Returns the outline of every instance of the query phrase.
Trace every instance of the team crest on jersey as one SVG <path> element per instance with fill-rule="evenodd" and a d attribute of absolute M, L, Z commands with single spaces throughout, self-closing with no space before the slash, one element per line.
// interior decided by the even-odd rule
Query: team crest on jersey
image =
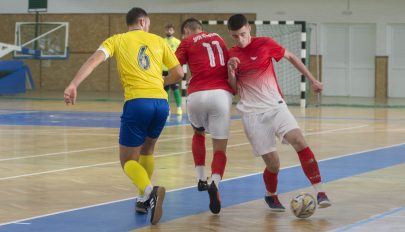
<path fill-rule="evenodd" d="M 250 56 L 251 60 L 255 61 L 257 58 L 257 56 L 253 56 L 255 57 L 251 57 Z"/>
<path fill-rule="evenodd" d="M 150 66 L 150 59 L 148 55 L 146 54 L 147 46 L 142 46 L 139 51 L 138 56 L 138 63 L 140 67 L 144 70 L 148 70 Z"/>

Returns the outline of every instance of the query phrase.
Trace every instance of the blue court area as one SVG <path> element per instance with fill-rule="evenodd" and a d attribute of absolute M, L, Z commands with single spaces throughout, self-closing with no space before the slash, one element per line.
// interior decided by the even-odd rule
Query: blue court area
<path fill-rule="evenodd" d="M 127 231 L 147 226 L 150 226 L 149 221 L 149 217 L 144 215 L 139 215 L 134 212 L 134 199 L 127 199 L 121 201 L 64 212 L 46 216 L 39 217 L 0 226 L 0 231 Z M 342 156 L 324 160 L 319 162 L 324 182 L 329 182 L 401 164 L 405 163 L 405 144 L 400 144 L 394 146 Z M 194 186 L 189 188 L 175 190 L 167 193 L 164 204 L 164 215 L 160 223 L 184 217 L 201 213 L 208 211 L 208 198 L 206 192 L 198 192 Z M 262 179 L 262 173 L 256 173 L 251 175 L 223 181 L 220 188 L 223 207 L 228 207 L 239 204 L 260 199 L 262 198 L 265 191 Z M 309 182 L 305 177 L 299 165 L 282 169 L 279 176 L 279 192 L 283 193 L 303 188 L 309 186 Z"/>
<path fill-rule="evenodd" d="M 58 126 L 81 127 L 117 128 L 120 128 L 120 120 L 121 112 L 82 112 L 60 111 L 38 111 L 16 110 L 10 110 L 4 109 L 0 111 L 0 125 L 19 125 L 42 126 Z M 180 116 L 171 114 L 166 122 L 166 126 L 180 125 L 189 124 L 187 114 Z M 239 119 L 239 116 L 232 116 L 231 119 Z"/>

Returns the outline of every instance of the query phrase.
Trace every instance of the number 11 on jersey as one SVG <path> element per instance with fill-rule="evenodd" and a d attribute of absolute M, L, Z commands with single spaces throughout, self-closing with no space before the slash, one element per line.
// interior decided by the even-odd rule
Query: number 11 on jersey
<path fill-rule="evenodd" d="M 225 66 L 224 55 L 223 56 L 223 51 L 221 47 L 219 42 L 215 40 L 210 43 L 212 44 L 208 43 L 202 43 L 203 46 L 207 49 L 208 55 L 210 62 L 210 67 L 215 67 L 216 65 L 214 53 L 213 49 L 211 45 L 211 44 L 215 46 L 219 56 L 220 64 L 221 66 Z"/>

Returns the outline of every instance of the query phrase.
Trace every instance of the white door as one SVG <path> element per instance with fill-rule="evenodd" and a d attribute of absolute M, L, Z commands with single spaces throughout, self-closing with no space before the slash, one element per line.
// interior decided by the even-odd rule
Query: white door
<path fill-rule="evenodd" d="M 323 77 L 325 88 L 324 95 L 331 96 L 350 96 L 373 97 L 375 89 L 375 69 L 376 39 L 376 29 L 374 24 L 326 24 L 323 35 L 324 40 L 323 45 L 324 62 Z"/>
<path fill-rule="evenodd" d="M 324 84 L 324 88 L 323 95 L 330 96 L 348 96 L 349 71 L 348 67 L 349 63 L 348 59 L 349 55 L 349 31 L 347 25 L 339 24 L 328 24 L 323 29 L 323 39 L 322 43 L 323 57 L 323 63 L 322 80 Z"/>
<path fill-rule="evenodd" d="M 388 88 L 388 97 L 405 97 L 405 93 L 404 89 L 405 85 L 405 48 L 404 44 L 405 38 L 405 24 L 390 25 L 390 38 L 389 43 L 390 47 L 389 62 L 388 67 L 389 65 Z"/>
<path fill-rule="evenodd" d="M 350 96 L 370 97 L 374 97 L 375 93 L 375 66 L 376 44 L 376 29 L 375 25 L 371 24 L 357 24 L 353 25 L 350 25 L 350 72 Z"/>

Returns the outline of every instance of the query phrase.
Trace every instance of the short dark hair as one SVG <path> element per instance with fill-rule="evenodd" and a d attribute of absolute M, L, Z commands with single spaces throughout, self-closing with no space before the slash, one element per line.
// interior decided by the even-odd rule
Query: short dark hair
<path fill-rule="evenodd" d="M 129 11 L 126 16 L 126 22 L 128 26 L 131 25 L 138 23 L 138 20 L 143 17 L 148 17 L 148 16 L 145 10 L 141 8 L 135 7 L 130 10 Z"/>
<path fill-rule="evenodd" d="M 200 21 L 194 18 L 188 18 L 183 22 L 181 26 L 181 31 L 183 35 L 184 33 L 184 29 L 187 28 L 188 28 L 194 31 L 198 29 L 203 30 L 203 27 Z"/>
<path fill-rule="evenodd" d="M 246 17 L 242 14 L 234 14 L 236 15 L 232 15 L 228 20 L 228 21 L 227 25 L 229 30 L 234 31 L 238 30 L 243 27 L 243 26 L 248 25 L 248 21 Z"/>
<path fill-rule="evenodd" d="M 168 23 L 170 24 L 166 24 L 164 28 L 166 29 L 170 29 L 171 28 L 175 29 L 173 25 L 174 24 Z"/>

